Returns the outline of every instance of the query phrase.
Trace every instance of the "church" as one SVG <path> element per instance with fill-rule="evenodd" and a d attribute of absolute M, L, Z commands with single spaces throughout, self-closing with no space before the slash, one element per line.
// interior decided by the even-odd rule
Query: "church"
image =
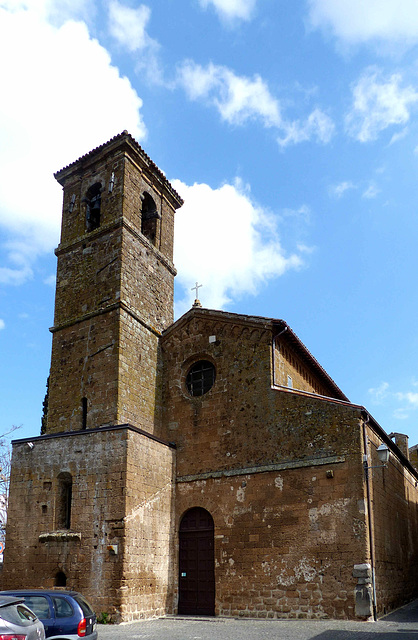
<path fill-rule="evenodd" d="M 174 218 L 183 201 L 169 181 L 126 130 L 54 174 L 63 189 L 62 229 L 57 255 L 56 295 L 46 431 L 40 437 L 14 440 L 2 589 L 67 587 L 84 593 L 99 614 L 116 622 L 168 615 L 190 615 L 274 618 L 335 618 L 368 619 L 382 614 L 415 597 L 418 591 L 418 494 L 417 451 L 401 433 L 388 435 L 363 406 L 352 404 L 284 320 L 205 309 L 197 299 L 190 310 L 174 322 L 173 313 L 174 266 L 173 261 Z"/>

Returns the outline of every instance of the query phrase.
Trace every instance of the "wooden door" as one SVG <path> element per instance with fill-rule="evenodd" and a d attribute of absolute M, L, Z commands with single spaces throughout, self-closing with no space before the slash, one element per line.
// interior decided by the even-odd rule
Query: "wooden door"
<path fill-rule="evenodd" d="M 214 525 L 212 517 L 209 512 L 204 509 L 196 507 L 191 509 L 184 515 L 180 525 L 179 538 L 179 600 L 178 613 L 189 615 L 214 615 L 215 597 L 214 552 Z"/>

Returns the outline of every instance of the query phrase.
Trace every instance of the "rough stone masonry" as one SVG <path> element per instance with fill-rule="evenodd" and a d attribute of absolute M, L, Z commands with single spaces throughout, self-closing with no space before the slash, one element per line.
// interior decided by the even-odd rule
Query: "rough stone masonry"
<path fill-rule="evenodd" d="M 353 405 L 283 320 L 203 309 L 199 302 L 173 323 L 173 258 L 174 214 L 183 202 L 160 170 L 126 131 L 56 173 L 63 190 L 62 232 L 57 254 L 57 281 L 46 434 L 14 442 L 2 588 L 67 587 L 83 592 L 97 610 L 117 622 L 178 613 L 267 618 L 368 618 L 398 606 L 417 594 L 418 476 L 401 433 L 388 436 L 363 407 Z M 387 466 L 380 466 L 376 449 L 383 444 L 390 450 Z"/>

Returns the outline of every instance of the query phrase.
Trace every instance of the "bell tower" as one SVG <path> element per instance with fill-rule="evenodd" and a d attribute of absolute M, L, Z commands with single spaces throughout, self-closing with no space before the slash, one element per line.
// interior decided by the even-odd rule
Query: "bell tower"
<path fill-rule="evenodd" d="M 129 424 L 158 436 L 161 410 L 161 387 L 160 334 L 173 322 L 173 290 L 175 271 L 173 260 L 174 213 L 182 204 L 182 200 L 162 173 L 133 138 L 126 131 L 54 174 L 63 189 L 63 204 L 61 238 L 56 254 L 58 259 L 56 293 L 48 408 L 47 434 Z"/>

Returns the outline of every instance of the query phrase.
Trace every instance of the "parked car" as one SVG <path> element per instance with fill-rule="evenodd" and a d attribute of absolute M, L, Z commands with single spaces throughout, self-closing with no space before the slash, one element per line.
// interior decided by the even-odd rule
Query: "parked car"
<path fill-rule="evenodd" d="M 37 590 L 28 590 L 6 591 L 0 592 L 0 596 L 11 595 L 22 598 L 26 606 L 35 613 L 44 626 L 45 630 L 45 637 L 49 640 L 78 640 L 82 638 L 86 640 L 97 640 L 96 616 L 88 602 L 80 593 L 73 591 L 35 589 Z"/>
<path fill-rule="evenodd" d="M 0 595 L 0 640 L 45 640 L 45 631 L 42 623 L 31 610 L 26 607 L 22 597 L 8 596 Z"/>

